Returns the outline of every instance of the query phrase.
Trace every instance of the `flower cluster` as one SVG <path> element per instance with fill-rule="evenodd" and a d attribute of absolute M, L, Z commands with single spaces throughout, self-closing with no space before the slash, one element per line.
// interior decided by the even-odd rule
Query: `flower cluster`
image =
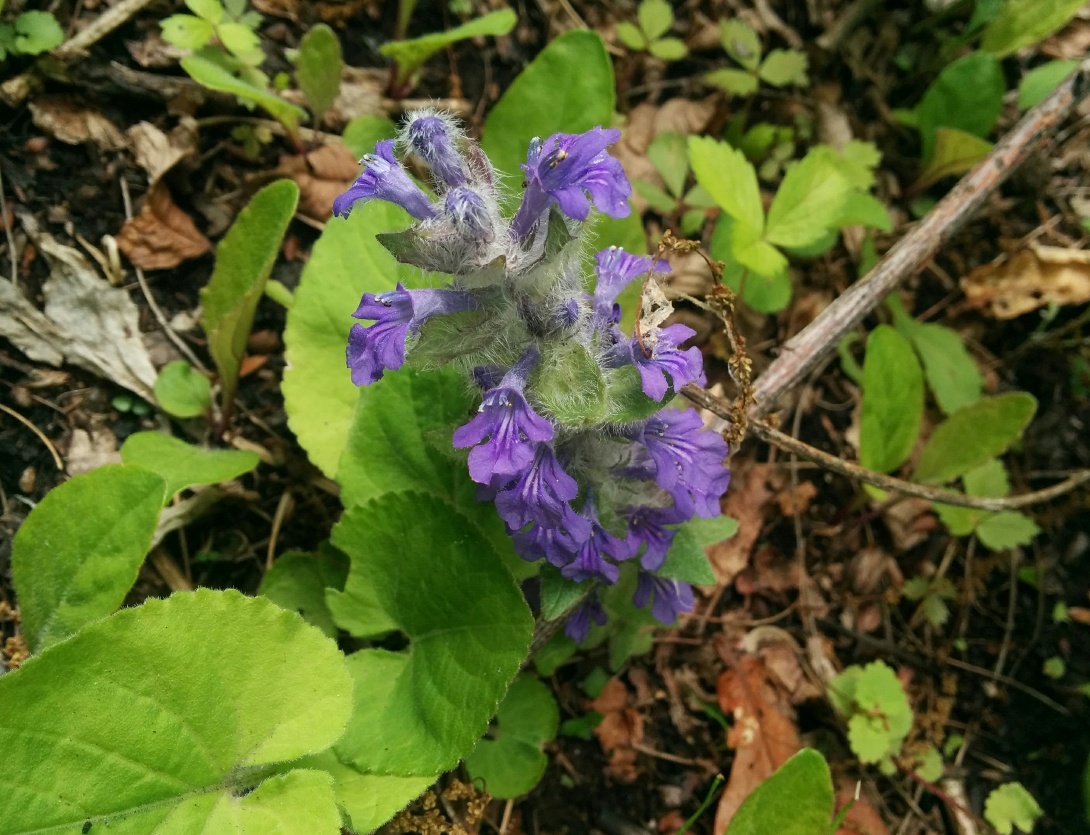
<path fill-rule="evenodd" d="M 559 134 L 529 143 L 522 202 L 511 219 L 500 212 L 496 172 L 480 150 L 448 116 L 428 110 L 412 113 L 398 139 L 380 142 L 354 185 L 335 202 L 335 214 L 346 217 L 360 200 L 379 199 L 396 204 L 418 221 L 407 231 L 380 236 L 383 243 L 401 262 L 452 276 L 447 287 L 365 294 L 354 316 L 371 324 L 352 326 L 346 356 L 354 383 L 367 386 L 411 359 L 422 367 L 452 363 L 464 370 L 482 396 L 476 415 L 453 432 L 453 447 L 468 450 L 468 472 L 505 523 L 518 553 L 527 560 L 545 560 L 573 583 L 617 584 L 623 563 L 632 561 L 638 574 L 633 602 L 666 624 L 693 607 L 691 587 L 662 573 L 678 526 L 695 516 L 714 517 L 729 480 L 726 444 L 718 434 L 705 430 L 697 413 L 665 404 L 687 382 L 704 383 L 700 349 L 681 346 L 694 332 L 681 324 L 662 326 L 666 313 L 652 317 L 631 337 L 621 331 L 618 297 L 627 286 L 670 271 L 666 263 L 612 248 L 596 254 L 594 293 L 584 291 L 582 225 L 593 207 L 612 218 L 628 215 L 631 187 L 618 162 L 606 152 L 620 132 L 599 127 L 580 134 Z M 568 619 L 567 634 L 580 641 L 607 616 L 595 590 Z M 431 172 L 431 194 L 416 183 L 394 153 L 396 148 L 414 156 Z"/>

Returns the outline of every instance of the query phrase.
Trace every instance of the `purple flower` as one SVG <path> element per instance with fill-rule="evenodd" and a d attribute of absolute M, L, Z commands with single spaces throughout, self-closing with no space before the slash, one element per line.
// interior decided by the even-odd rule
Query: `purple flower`
<path fill-rule="evenodd" d="M 476 416 L 468 423 L 456 430 L 453 436 L 453 447 L 460 448 L 474 447 L 469 454 L 469 469 L 472 479 L 481 484 L 490 484 L 496 476 L 512 476 L 524 469 L 533 461 L 535 449 L 538 443 L 552 440 L 554 433 L 551 423 L 534 412 L 527 402 L 523 392 L 529 374 L 541 356 L 537 348 L 532 344 L 496 387 L 486 393 Z"/>
<path fill-rule="evenodd" d="M 636 591 L 633 596 L 633 603 L 638 608 L 644 608 L 651 601 L 652 614 L 656 620 L 667 625 L 672 625 L 680 613 L 692 611 L 694 600 L 691 586 L 680 581 L 658 577 L 641 571 L 638 578 Z"/>
<path fill-rule="evenodd" d="M 593 625 L 604 626 L 607 620 L 607 615 L 598 598 L 597 592 L 593 592 L 572 612 L 565 627 L 565 634 L 577 643 L 582 643 L 587 637 Z"/>
<path fill-rule="evenodd" d="M 578 490 L 577 482 L 564 471 L 557 459 L 551 445 L 547 443 L 538 443 L 532 463 L 510 487 L 497 494 L 495 501 L 497 511 L 510 529 L 518 530 L 533 522 L 545 528 L 555 528 L 568 527 L 581 518 L 572 512 L 568 502 L 576 497 Z M 575 536 L 580 542 L 583 537 Z"/>
<path fill-rule="evenodd" d="M 718 433 L 704 430 L 699 416 L 692 410 L 666 408 L 649 418 L 638 434 L 638 440 L 645 446 L 655 465 L 655 482 L 672 496 L 680 513 L 690 516 L 714 517 L 720 513 L 718 501 L 729 485 L 729 472 L 722 463 L 728 452 L 726 443 Z"/>
<path fill-rule="evenodd" d="M 534 524 L 524 531 L 516 531 L 511 534 L 515 550 L 523 560 L 531 562 L 544 558 L 555 567 L 562 568 L 572 562 L 579 547 L 576 535 L 589 536 L 590 530 L 585 520 L 569 508 L 564 527 L 554 528 L 547 528 Z M 574 528 L 574 532 L 568 528 Z"/>
<path fill-rule="evenodd" d="M 634 255 L 614 246 L 596 253 L 596 265 L 595 270 L 597 278 L 594 294 L 595 306 L 609 312 L 617 298 L 627 285 L 637 278 L 646 276 L 651 272 L 665 274 L 670 272 L 670 268 L 666 261 L 662 260 L 653 261 L 650 257 Z"/>
<path fill-rule="evenodd" d="M 435 217 L 437 213 L 429 198 L 412 180 L 393 154 L 394 140 L 385 140 L 378 143 L 374 154 L 366 154 L 361 161 L 366 167 L 352 186 L 334 201 L 333 214 L 340 217 L 347 217 L 358 201 L 375 198 L 396 204 L 421 221 Z"/>
<path fill-rule="evenodd" d="M 462 237 L 489 243 L 494 239 L 493 222 L 483 199 L 469 187 L 457 186 L 447 193 L 445 201 L 445 211 Z"/>
<path fill-rule="evenodd" d="M 451 188 L 464 185 L 466 178 L 463 161 L 457 149 L 457 140 L 458 132 L 449 120 L 427 110 L 413 114 L 404 134 L 408 149 L 422 160 L 442 183 Z"/>
<path fill-rule="evenodd" d="M 555 134 L 543 142 L 536 138 L 530 143 L 526 165 L 521 166 L 526 176 L 526 187 L 522 202 L 512 222 L 512 231 L 517 240 L 524 240 L 554 201 L 568 217 L 582 221 L 587 219 L 591 202 L 603 213 L 615 218 L 626 217 L 630 211 L 628 202 L 631 186 L 619 162 L 604 150 L 620 138 L 619 130 L 596 127 L 582 134 Z"/>
<path fill-rule="evenodd" d="M 637 553 L 641 546 L 646 546 L 639 562 L 646 571 L 657 571 L 664 562 L 677 530 L 666 526 L 683 522 L 687 519 L 673 507 L 661 508 L 638 506 L 628 512 L 628 523 L 627 542 L 633 554 Z"/>
<path fill-rule="evenodd" d="M 631 345 L 632 358 L 640 374 L 642 391 L 650 398 L 660 401 L 666 394 L 668 389 L 667 374 L 671 380 L 675 393 L 687 382 L 704 382 L 702 355 L 696 346 L 682 351 L 676 346 L 694 335 L 695 331 L 683 324 L 675 324 L 659 330 L 654 334 L 646 334 L 641 338 L 633 338 Z M 648 349 L 647 341 L 653 339 L 653 345 Z"/>
<path fill-rule="evenodd" d="M 600 524 L 593 498 L 588 496 L 580 515 L 590 523 L 591 534 L 580 546 L 573 560 L 562 569 L 562 576 L 575 582 L 597 579 L 611 585 L 615 583 L 619 576 L 619 567 L 613 563 L 606 560 L 606 556 L 616 560 L 625 560 L 634 554 L 627 542 L 611 534 Z"/>
<path fill-rule="evenodd" d="M 358 308 L 353 314 L 354 318 L 375 320 L 375 324 L 365 327 L 355 323 L 350 331 L 346 355 L 347 365 L 351 370 L 353 383 L 358 386 L 370 384 L 381 378 L 385 370 L 401 368 L 405 360 L 406 340 L 410 333 L 417 334 L 425 321 L 433 316 L 463 311 L 477 307 L 476 301 L 469 293 L 447 289 L 408 290 L 399 282 L 395 290 L 377 294 L 365 293 Z"/>

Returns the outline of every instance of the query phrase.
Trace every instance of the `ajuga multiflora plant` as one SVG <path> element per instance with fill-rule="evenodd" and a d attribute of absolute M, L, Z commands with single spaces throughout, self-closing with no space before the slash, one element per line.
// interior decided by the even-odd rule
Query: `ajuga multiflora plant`
<path fill-rule="evenodd" d="M 360 200 L 379 199 L 399 205 L 417 221 L 410 229 L 378 237 L 399 261 L 451 277 L 443 288 L 365 293 L 354 317 L 369 323 L 351 327 L 346 361 L 356 385 L 368 385 L 404 365 L 421 368 L 456 365 L 481 397 L 477 414 L 452 432 L 453 447 L 468 450 L 468 469 L 482 499 L 494 502 L 519 554 L 526 560 L 546 559 L 572 582 L 617 583 L 621 561 L 638 560 L 639 575 L 633 602 L 668 625 L 694 604 L 687 584 L 658 575 L 678 526 L 694 516 L 714 517 L 729 480 L 724 439 L 704 427 L 696 411 L 665 405 L 684 383 L 705 381 L 699 348 L 680 346 L 695 333 L 682 324 L 664 325 L 671 310 L 661 292 L 643 309 L 635 337 L 622 334 L 617 297 L 628 284 L 670 272 L 666 262 L 610 248 L 593 256 L 594 292 L 587 292 L 584 228 L 592 207 L 614 218 L 628 215 L 631 188 L 619 162 L 606 152 L 620 131 L 598 127 L 581 134 L 559 134 L 530 142 L 521 203 L 511 219 L 501 214 L 499 176 L 479 147 L 446 115 L 428 110 L 411 113 L 398 139 L 379 142 L 354 185 L 335 202 L 335 214 L 345 217 Z M 607 617 L 595 593 L 589 594 L 570 617 L 566 632 L 578 642 Z M 430 171 L 434 197 L 418 185 L 398 159 L 397 151 L 412 155 Z"/>

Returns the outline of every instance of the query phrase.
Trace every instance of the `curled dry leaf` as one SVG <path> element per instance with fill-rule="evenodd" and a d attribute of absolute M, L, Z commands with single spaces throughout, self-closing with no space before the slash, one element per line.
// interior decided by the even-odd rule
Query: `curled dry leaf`
<path fill-rule="evenodd" d="M 996 319 L 1011 319 L 1047 305 L 1074 305 L 1090 301 L 1090 251 L 1046 246 L 1034 246 L 1019 252 L 1001 264 L 978 267 L 960 280 L 961 288 L 970 307 L 984 310 Z"/>
<path fill-rule="evenodd" d="M 212 244 L 196 227 L 192 219 L 174 203 L 164 183 L 156 182 L 145 196 L 139 215 L 127 221 L 116 238 L 119 247 L 135 266 L 150 270 L 173 268 L 184 261 L 203 255 L 211 250 Z"/>
<path fill-rule="evenodd" d="M 747 567 L 753 547 L 763 528 L 766 509 L 771 492 L 768 486 L 768 479 L 773 469 L 770 465 L 759 464 L 736 459 L 732 472 L 732 489 L 728 491 L 723 510 L 724 515 L 737 519 L 739 524 L 738 533 L 730 539 L 706 549 L 719 585 L 728 585 Z"/>
<path fill-rule="evenodd" d="M 32 359 L 58 366 L 67 361 L 120 385 L 154 403 L 152 387 L 157 376 L 141 337 L 138 309 L 123 289 L 112 287 L 96 273 L 86 256 L 76 249 L 60 244 L 50 235 L 41 231 L 33 217 L 21 214 L 20 221 L 38 250 L 50 263 L 50 275 L 41 289 L 46 303 L 41 312 L 10 282 L 0 279 L 0 333 Z"/>
<path fill-rule="evenodd" d="M 345 146 L 338 144 L 327 144 L 303 156 L 285 155 L 281 157 L 280 164 L 275 173 L 279 176 L 291 178 L 300 188 L 299 213 L 321 222 L 330 218 L 335 198 L 347 189 L 359 174 L 359 162 Z"/>
<path fill-rule="evenodd" d="M 63 96 L 41 96 L 28 104 L 35 125 L 64 143 L 75 145 L 91 142 L 104 151 L 118 150 L 126 146 L 125 137 L 113 123 L 99 112 L 82 106 L 71 98 Z"/>
<path fill-rule="evenodd" d="M 802 747 L 788 695 L 775 684 L 763 661 L 753 655 L 740 655 L 733 659 L 730 667 L 721 674 L 717 683 L 719 707 L 733 721 L 727 737 L 727 744 L 736 751 L 727 785 L 720 799 L 713 829 L 714 835 L 722 835 L 742 803 L 756 787 Z"/>
<path fill-rule="evenodd" d="M 195 153 L 197 149 L 197 135 L 194 120 L 186 118 L 168 135 L 150 122 L 140 122 L 129 128 L 126 134 L 131 144 L 137 163 L 147 172 L 149 183 L 154 185 L 162 175 L 184 158 Z"/>
<path fill-rule="evenodd" d="M 615 677 L 607 683 L 597 698 L 590 703 L 590 708 L 601 714 L 603 718 L 594 731 L 603 749 L 610 757 L 606 770 L 608 774 L 623 782 L 629 783 L 635 781 L 639 775 L 636 766 L 637 752 L 632 746 L 641 742 L 644 734 L 644 725 L 642 716 L 628 705 L 628 691 L 623 682 Z"/>

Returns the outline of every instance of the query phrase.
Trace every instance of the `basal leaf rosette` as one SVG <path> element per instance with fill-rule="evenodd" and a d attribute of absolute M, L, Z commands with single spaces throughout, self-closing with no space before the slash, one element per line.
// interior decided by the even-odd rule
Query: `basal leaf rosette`
<path fill-rule="evenodd" d="M 0 678 L 0 747 L 4 752 L 4 789 L 0 794 L 0 834 L 106 832 L 133 835 L 173 832 L 224 834 L 335 835 L 341 828 L 330 775 L 314 770 L 290 770 L 290 761 L 325 750 L 342 735 L 350 714 L 353 683 L 336 645 L 296 615 L 240 593 L 202 590 L 146 603 L 97 622 L 28 660 L 20 669 Z"/>
<path fill-rule="evenodd" d="M 382 775 L 426 777 L 453 767 L 481 737 L 528 650 L 534 621 L 516 583 L 480 530 L 441 498 L 416 492 L 390 493 L 348 510 L 333 531 L 332 542 L 352 559 L 344 592 L 327 592 L 336 624 L 357 637 L 381 641 L 399 633 L 409 648 L 397 651 L 377 646 L 356 652 L 347 659 L 356 684 L 355 711 L 346 733 L 335 749 L 339 758 L 361 771 Z"/>

